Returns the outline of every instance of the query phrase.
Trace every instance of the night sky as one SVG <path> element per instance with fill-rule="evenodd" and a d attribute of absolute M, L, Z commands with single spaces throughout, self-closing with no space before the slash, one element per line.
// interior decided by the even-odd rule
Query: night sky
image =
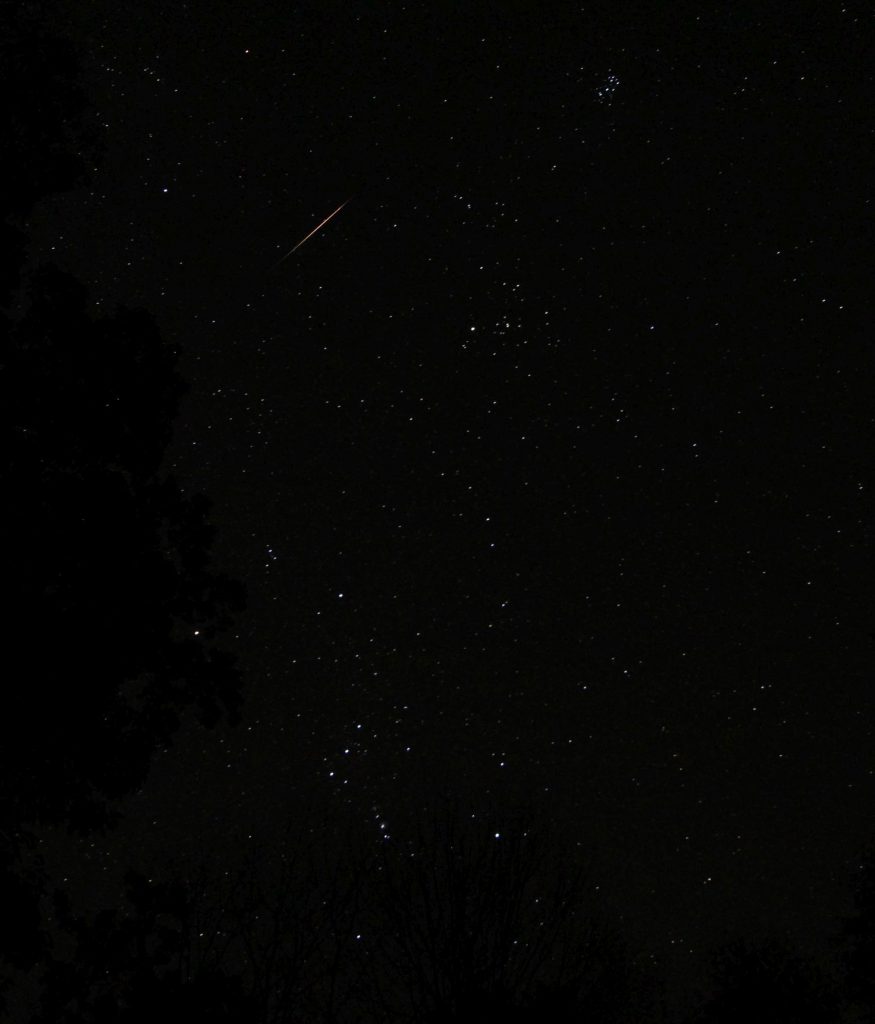
<path fill-rule="evenodd" d="M 560 4 L 186 3 L 116 4 L 80 4 L 62 29 L 75 43 L 90 104 L 105 132 L 105 150 L 88 186 L 41 202 L 31 218 L 31 257 L 76 273 L 99 310 L 142 305 L 182 352 L 180 369 L 190 383 L 164 468 L 213 501 L 214 564 L 245 583 L 249 601 L 227 643 L 240 657 L 245 700 L 241 725 L 209 731 L 188 722 L 112 835 L 77 841 L 63 854 L 65 869 L 93 892 L 123 864 L 169 851 L 268 849 L 314 803 L 388 834 L 444 788 L 498 810 L 529 803 L 595 856 L 595 879 L 643 947 L 660 960 L 691 962 L 726 932 L 787 931 L 804 946 L 824 943 L 846 906 L 862 849 L 873 839 L 873 718 L 869 476 L 872 446 L 871 174 L 862 153 L 871 128 L 865 4 Z M 338 214 L 284 261 L 276 262 L 345 200 Z"/>

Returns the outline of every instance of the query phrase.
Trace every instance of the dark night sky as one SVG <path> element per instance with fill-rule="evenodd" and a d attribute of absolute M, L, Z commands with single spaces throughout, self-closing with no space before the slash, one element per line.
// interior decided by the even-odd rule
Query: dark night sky
<path fill-rule="evenodd" d="M 181 345 L 190 390 L 167 465 L 214 501 L 215 564 L 246 582 L 249 601 L 235 641 L 245 675 L 246 707 L 238 730 L 189 730 L 160 760 L 120 835 L 81 842 L 66 859 L 72 874 L 107 877 L 133 851 L 270 846 L 284 817 L 315 800 L 390 829 L 440 784 L 501 807 L 528 800 L 596 851 L 599 882 L 655 954 L 700 949 L 723 929 L 787 928 L 806 942 L 832 928 L 871 830 L 875 775 L 867 523 L 872 429 L 871 203 L 863 157 L 871 73 L 862 40 L 867 4 L 751 4 L 533 4 L 211 3 L 118 5 L 94 0 L 70 18 L 92 104 L 106 130 L 106 153 L 88 188 L 43 202 L 33 216 L 33 256 L 77 273 L 104 310 L 123 302 L 153 310 L 164 335 Z M 274 270 L 272 264 L 349 196 L 334 220 Z"/>

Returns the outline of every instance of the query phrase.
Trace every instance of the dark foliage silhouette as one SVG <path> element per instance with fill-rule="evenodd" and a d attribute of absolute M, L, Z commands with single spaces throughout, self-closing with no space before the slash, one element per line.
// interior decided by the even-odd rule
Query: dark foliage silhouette
<path fill-rule="evenodd" d="M 849 1003 L 855 1008 L 857 1019 L 869 1022 L 875 1020 L 875 855 L 870 849 L 861 859 L 860 874 L 854 895 L 854 912 L 844 923 L 842 938 L 842 964 Z"/>
<path fill-rule="evenodd" d="M 106 819 L 102 798 L 123 796 L 141 781 L 154 748 L 169 741 L 181 708 L 196 702 L 205 721 L 215 723 L 223 707 L 236 713 L 237 679 L 229 658 L 213 650 L 211 642 L 243 599 L 238 585 L 208 570 L 209 530 L 203 497 L 186 498 L 174 480 L 160 473 L 160 465 L 185 386 L 175 370 L 177 351 L 162 340 L 148 313 L 122 309 L 110 318 L 94 319 L 86 312 L 87 289 L 72 277 L 46 266 L 22 283 L 23 258 L 17 225 L 42 196 L 83 183 L 96 145 L 71 46 L 47 29 L 45 6 L 4 3 L 0 82 L 3 86 L 3 215 L 10 232 L 3 253 L 3 292 L 16 294 L 17 303 L 0 317 L 0 475 L 4 492 L 5 578 L 14 609 L 7 625 L 7 663 L 19 666 L 17 684 L 7 689 L 10 704 L 0 726 L 0 815 L 8 842 L 17 824 L 34 821 L 65 822 L 87 829 Z"/>
<path fill-rule="evenodd" d="M 44 882 L 27 833 L 34 824 L 60 825 L 85 833 L 113 822 L 112 803 L 140 786 L 156 750 L 169 743 L 186 707 L 195 708 L 206 725 L 239 715 L 239 679 L 232 657 L 214 643 L 242 602 L 242 587 L 209 568 L 210 531 L 205 498 L 188 496 L 160 468 L 184 385 L 175 368 L 177 352 L 161 338 L 148 313 L 123 309 L 104 319 L 88 314 L 86 287 L 69 275 L 47 266 L 25 274 L 26 218 L 35 203 L 46 195 L 83 184 L 97 148 L 97 134 L 88 118 L 72 48 L 48 29 L 44 6 L 3 3 L 0 37 L 0 133 L 3 146 L 0 253 L 0 481 L 3 493 L 4 580 L 10 610 L 5 625 L 5 708 L 0 720 L 0 896 L 5 916 L 0 955 L 20 970 L 35 962 L 46 947 L 37 901 Z"/>
<path fill-rule="evenodd" d="M 6 327 L 0 400 L 3 411 L 0 465 L 5 493 L 12 496 L 4 518 L 10 546 L 5 577 L 15 599 L 7 649 L 11 662 L 23 666 L 27 679 L 9 691 L 10 712 L 0 726 L 0 810 L 7 821 L 67 822 L 86 830 L 106 820 L 105 798 L 121 798 L 143 782 L 154 749 L 169 742 L 185 705 L 196 703 L 206 724 L 215 724 L 223 707 L 236 712 L 237 677 L 231 659 L 210 644 L 241 600 L 237 586 L 208 570 L 210 536 L 204 499 L 188 498 L 158 469 L 182 387 L 173 367 L 174 353 L 161 339 L 148 315 L 128 310 L 95 322 L 86 313 L 84 289 L 68 276 L 46 268 L 35 275 L 26 314 Z"/>
<path fill-rule="evenodd" d="M 157 1006 L 173 992 L 182 1002 L 211 981 L 225 1002 L 212 1004 L 215 1021 L 231 1021 L 242 1007 L 254 1024 L 372 1022 L 585 1019 L 605 1024 L 641 1018 L 649 994 L 609 918 L 590 896 L 587 873 L 550 844 L 545 830 L 521 825 L 496 836 L 488 821 L 466 821 L 449 805 L 420 821 L 409 842 L 374 836 L 360 827 L 339 828 L 315 813 L 274 859 L 257 852 L 241 866 L 167 864 L 152 880 L 131 875 L 125 913 L 107 912 L 91 920 L 76 919 L 59 904 L 58 911 L 73 939 L 69 953 L 49 968 L 42 987 L 48 993 L 35 1024 L 83 1019 L 137 1021 L 132 1005 Z M 323 845 L 326 835 L 333 839 L 329 853 Z"/>
<path fill-rule="evenodd" d="M 241 1019 L 254 1024 L 281 1024 L 290 1020 L 326 1022 L 357 1019 L 352 1009 L 357 989 L 353 971 L 357 965 L 348 953 L 357 928 L 372 858 L 351 836 L 338 833 L 331 854 L 311 838 L 332 828 L 316 811 L 308 817 L 309 828 L 290 834 L 281 854 L 271 859 L 257 850 L 245 862 L 230 866 L 212 862 L 193 864 L 172 861 L 157 865 L 150 878 L 129 871 L 125 907 L 88 917 L 74 913 L 60 894 L 54 909 L 68 941 L 40 977 L 39 1009 L 31 1024 L 70 1024 L 81 1019 L 132 1024 L 152 1019 L 149 1015 L 191 1005 L 193 1018 L 231 1024 Z"/>
<path fill-rule="evenodd" d="M 445 799 L 417 820 L 408 838 L 396 833 L 380 847 L 356 951 L 361 958 L 365 999 L 374 1020 L 425 1021 L 524 1020 L 542 1012 L 556 1017 L 579 1015 L 606 1022 L 623 1020 L 640 992 L 630 955 L 607 912 L 599 906 L 592 881 L 578 851 L 566 850 L 546 823 L 529 814 L 494 816 L 463 808 L 457 800 Z"/>
<path fill-rule="evenodd" d="M 758 1024 L 779 1021 L 789 1024 L 830 1024 L 839 1020 L 839 998 L 831 979 L 818 967 L 790 949 L 784 942 L 775 939 L 762 943 L 739 941 L 728 943 L 714 954 L 709 995 L 703 1002 L 696 1019 L 703 1024 L 728 1024 L 743 1020 Z"/>
<path fill-rule="evenodd" d="M 98 1024 L 146 1024 L 161 1018 L 202 1020 L 208 1024 L 238 1024 L 255 1019 L 253 1002 L 244 991 L 240 978 L 227 970 L 219 970 L 205 958 L 197 955 L 203 923 L 198 917 L 198 887 L 177 881 L 159 883 L 130 872 L 127 879 L 128 905 L 125 912 L 106 909 L 89 922 L 73 917 L 62 896 L 56 897 L 56 912 L 74 942 L 71 958 L 53 960 L 44 976 L 42 1005 L 32 1019 L 33 1024 L 68 1024 L 85 1020 Z"/>
<path fill-rule="evenodd" d="M 102 138 L 96 119 L 91 117 L 85 93 L 79 82 L 78 62 L 73 45 L 50 28 L 55 13 L 48 4 L 2 0 L 0 7 L 0 129 L 3 145 L 3 159 L 0 163 L 0 306 L 7 306 L 18 284 L 27 239 L 21 224 L 37 201 L 53 193 L 64 192 L 85 183 L 102 148 Z"/>
<path fill-rule="evenodd" d="M 0 120 L 4 133 L 3 190 L 0 202 L 4 217 L 10 214 L 26 215 L 38 199 L 50 194 L 71 189 L 85 182 L 100 150 L 100 136 L 96 120 L 90 117 L 86 94 L 79 81 L 78 60 L 73 45 L 51 28 L 57 12 L 47 3 L 25 3 L 3 0 L 0 9 Z"/>

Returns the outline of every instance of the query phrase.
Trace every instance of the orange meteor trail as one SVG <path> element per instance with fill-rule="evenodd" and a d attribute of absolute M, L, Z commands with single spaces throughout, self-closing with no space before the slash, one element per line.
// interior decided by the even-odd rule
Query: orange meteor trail
<path fill-rule="evenodd" d="M 303 238 L 288 252 L 278 260 L 273 266 L 276 267 L 292 254 L 335 216 L 339 213 L 352 197 L 350 197 L 341 204 Z"/>

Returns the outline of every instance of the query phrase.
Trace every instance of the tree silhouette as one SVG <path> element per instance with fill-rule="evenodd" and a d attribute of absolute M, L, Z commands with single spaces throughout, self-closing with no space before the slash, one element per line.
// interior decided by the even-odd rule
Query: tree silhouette
<path fill-rule="evenodd" d="M 703 1024 L 734 1024 L 742 1020 L 757 1024 L 779 1021 L 789 1024 L 829 1024 L 839 1019 L 839 1000 L 831 981 L 817 966 L 792 951 L 783 941 L 773 939 L 759 944 L 741 940 L 728 943 L 714 953 L 709 996 L 703 1000 L 695 1019 Z"/>
<path fill-rule="evenodd" d="M 370 951 L 370 996 L 374 1019 L 463 1022 L 492 1018 L 519 1022 L 545 1012 L 555 1019 L 584 1015 L 603 1022 L 622 1020 L 636 994 L 631 961 L 608 916 L 597 906 L 586 868 L 567 851 L 546 825 L 524 814 L 514 822 L 487 819 L 446 799 L 419 822 L 410 841 L 395 835 L 382 846 L 371 903 L 370 935 L 361 949 Z"/>
<path fill-rule="evenodd" d="M 854 896 L 854 912 L 844 923 L 841 940 L 843 972 L 849 1003 L 857 1009 L 857 1019 L 869 1022 L 875 1020 L 875 853 L 870 849 L 861 859 L 860 874 Z"/>
<path fill-rule="evenodd" d="M 95 322 L 85 311 L 85 290 L 68 276 L 47 268 L 35 274 L 25 315 L 6 326 L 0 382 L 0 475 L 10 500 L 3 516 L 10 543 L 5 579 L 13 598 L 7 652 L 10 663 L 25 666 L 26 676 L 7 691 L 8 711 L 0 724 L 0 809 L 4 821 L 66 823 L 85 830 L 107 821 L 105 798 L 120 798 L 142 784 L 154 750 L 170 741 L 183 707 L 196 703 L 206 724 L 216 723 L 222 708 L 237 712 L 237 678 L 231 659 L 211 644 L 241 600 L 238 586 L 209 571 L 208 550 L 211 537 L 203 498 L 186 498 L 173 479 L 162 476 L 159 468 L 182 386 L 173 366 L 175 352 L 162 341 L 148 315 L 128 310 Z"/>
<path fill-rule="evenodd" d="M 215 957 L 202 954 L 204 927 L 202 894 L 197 880 L 155 882 L 132 872 L 127 875 L 127 910 L 104 910 L 92 922 L 74 917 L 62 896 L 56 895 L 56 911 L 73 940 L 73 956 L 49 962 L 43 979 L 41 1005 L 30 1021 L 34 1024 L 73 1024 L 85 1020 L 98 1024 L 149 1024 L 162 1017 L 199 1020 L 213 1024 L 243 1024 L 257 1019 L 252 998 L 245 992 L 241 978 L 218 964 Z"/>
<path fill-rule="evenodd" d="M 142 784 L 155 749 L 170 742 L 184 707 L 195 705 L 204 724 L 215 724 L 224 710 L 238 718 L 239 686 L 233 659 L 213 642 L 241 601 L 240 587 L 208 569 L 210 536 L 204 499 L 184 497 L 176 483 L 157 471 L 179 387 L 169 352 L 146 315 L 126 311 L 96 324 L 84 315 L 82 291 L 66 276 L 46 270 L 37 276 L 28 313 L 3 334 L 0 380 L 0 479 L 9 501 L 3 515 L 7 541 L 5 575 L 11 607 L 7 620 L 6 664 L 20 674 L 5 691 L 6 707 L 0 722 L 0 888 L 8 916 L 11 904 L 18 907 L 16 934 L 9 949 L 17 959 L 34 953 L 33 905 L 22 896 L 24 839 L 29 823 L 65 824 L 85 832 L 114 820 L 108 801 L 121 798 Z"/>
<path fill-rule="evenodd" d="M 2 166 L 0 260 L 0 482 L 3 494 L 4 579 L 9 610 L 5 624 L 5 703 L 0 720 L 0 899 L 5 916 L 0 958 L 22 969 L 35 962 L 47 945 L 37 906 L 43 880 L 27 832 L 35 824 L 61 825 L 84 832 L 108 826 L 115 817 L 111 803 L 140 786 L 156 750 L 170 742 L 185 708 L 195 708 L 205 724 L 239 716 L 239 679 L 232 657 L 215 644 L 242 601 L 242 587 L 210 569 L 206 499 L 187 496 L 161 466 L 184 385 L 175 368 L 178 352 L 162 339 L 148 313 L 123 309 L 104 319 L 88 314 L 86 288 L 70 275 L 42 266 L 25 279 L 25 219 L 35 202 L 53 191 L 72 188 L 84 182 L 97 135 L 88 124 L 72 48 L 48 29 L 46 6 L 3 3 L 0 60 Z"/>
<path fill-rule="evenodd" d="M 176 482 L 159 471 L 183 385 L 174 368 L 176 353 L 160 337 L 148 314 L 124 310 L 98 321 L 87 315 L 85 289 L 69 276 L 47 267 L 33 275 L 23 313 L 0 321 L 0 479 L 6 499 L 2 519 L 6 541 L 5 578 L 9 606 L 5 655 L 10 677 L 0 731 L 0 894 L 21 908 L 23 834 L 29 824 L 64 824 L 82 832 L 105 826 L 114 819 L 110 804 L 142 785 L 155 750 L 169 743 L 185 707 L 196 706 L 204 724 L 215 724 L 226 711 L 234 722 L 239 716 L 239 679 L 232 657 L 214 643 L 242 602 L 241 586 L 210 570 L 208 555 L 211 538 L 205 498 L 185 496 Z"/>
<path fill-rule="evenodd" d="M 495 826 L 462 817 L 449 801 L 419 821 L 411 841 L 379 838 L 362 825 L 341 827 L 315 812 L 272 859 L 258 851 L 240 866 L 167 864 L 150 878 L 128 876 L 128 908 L 86 920 L 74 918 L 60 900 L 57 911 L 73 939 L 72 948 L 47 969 L 42 986 L 45 995 L 34 1024 L 88 1020 L 140 1024 L 134 1007 L 162 1008 L 171 997 L 183 1003 L 212 983 L 217 993 L 207 1018 L 230 1023 L 240 1011 L 253 1024 L 282 1024 L 291 1020 L 316 1024 L 505 1020 L 593 1020 L 602 1024 L 640 1019 L 650 1010 L 643 987 L 615 927 L 590 897 L 587 872 L 564 853 L 545 829 L 519 821 L 495 837 Z"/>
<path fill-rule="evenodd" d="M 181 1005 L 196 1008 L 191 1017 L 228 1024 L 244 1020 L 249 1024 L 283 1024 L 291 1020 L 329 1022 L 357 1019 L 351 1007 L 357 987 L 350 971 L 355 965 L 347 954 L 356 931 L 370 858 L 357 841 L 340 833 L 328 849 L 323 845 L 325 834 L 335 830 L 317 810 L 307 816 L 308 830 L 290 831 L 280 854 L 272 858 L 259 851 L 234 866 L 207 861 L 196 864 L 173 861 L 155 865 L 151 877 L 128 873 L 126 905 L 122 909 L 102 912 L 91 918 L 73 914 L 64 897 L 57 895 L 55 911 L 69 939 L 67 950 L 47 965 L 40 980 L 39 1009 L 31 1024 L 72 1024 L 83 1019 L 118 1024 L 139 1024 Z"/>
<path fill-rule="evenodd" d="M 17 0 L 0 0 L 0 129 L 3 146 L 3 159 L 0 163 L 0 306 L 7 307 L 19 283 L 26 241 L 22 223 L 39 199 L 85 184 L 102 148 L 102 135 L 95 118 L 90 113 L 85 93 L 80 84 L 78 61 L 72 44 L 51 29 L 56 13 L 48 3 L 22 3 Z"/>
<path fill-rule="evenodd" d="M 3 193 L 0 202 L 4 217 L 12 213 L 24 216 L 39 199 L 50 194 L 68 190 L 85 182 L 101 148 L 101 139 L 96 120 L 90 118 L 87 97 L 79 79 L 79 64 L 73 44 L 52 29 L 59 13 L 50 3 L 21 3 L 14 0 L 3 0 L 0 5 L 0 122 L 4 127 Z"/>

